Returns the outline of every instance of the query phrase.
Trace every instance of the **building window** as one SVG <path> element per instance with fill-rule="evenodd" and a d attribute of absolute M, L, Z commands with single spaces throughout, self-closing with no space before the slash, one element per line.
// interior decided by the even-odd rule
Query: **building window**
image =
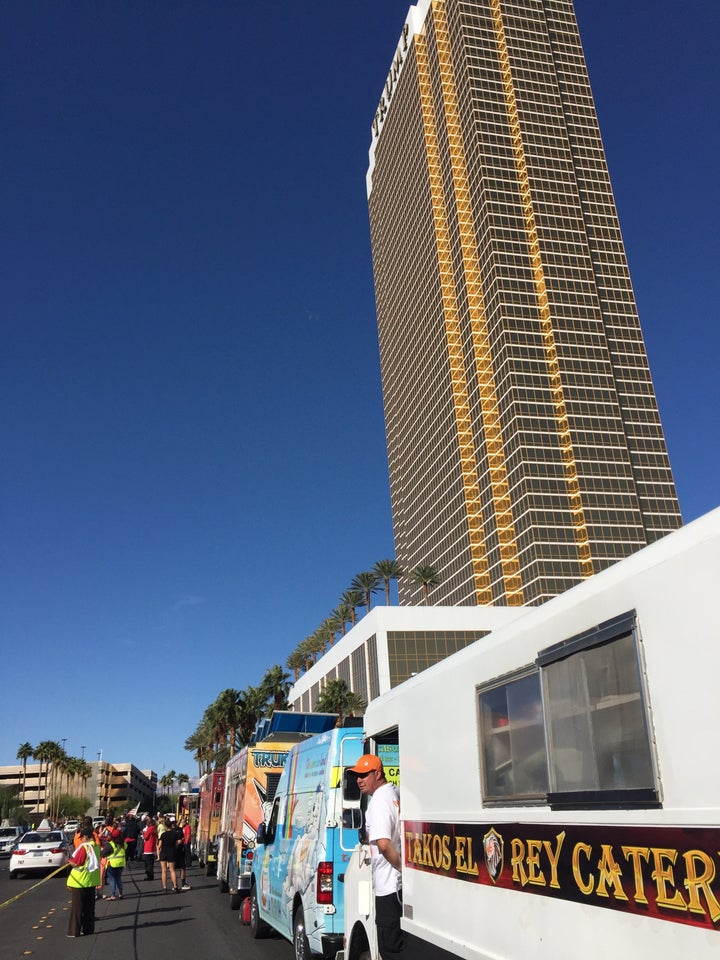
<path fill-rule="evenodd" d="M 442 660 L 486 635 L 488 631 L 479 631 L 388 631 L 387 642 L 391 687 L 395 687 L 413 675 Z"/>
<path fill-rule="evenodd" d="M 377 652 L 377 636 L 373 634 L 366 642 L 368 668 L 369 688 L 369 695 L 368 702 L 378 697 L 380 693 L 379 674 Z"/>

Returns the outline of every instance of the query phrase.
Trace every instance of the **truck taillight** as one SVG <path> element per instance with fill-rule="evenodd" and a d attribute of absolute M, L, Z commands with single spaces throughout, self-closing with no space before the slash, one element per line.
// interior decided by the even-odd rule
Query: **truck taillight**
<path fill-rule="evenodd" d="M 252 849 L 248 849 L 245 854 L 247 861 L 252 861 L 254 858 L 254 852 Z"/>
<path fill-rule="evenodd" d="M 333 865 L 332 861 L 322 861 L 318 864 L 317 873 L 317 904 L 333 904 Z"/>

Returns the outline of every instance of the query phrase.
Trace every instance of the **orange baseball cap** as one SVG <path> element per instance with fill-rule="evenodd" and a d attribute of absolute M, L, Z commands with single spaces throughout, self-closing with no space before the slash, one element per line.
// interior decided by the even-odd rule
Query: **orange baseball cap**
<path fill-rule="evenodd" d="M 360 759 L 355 766 L 350 768 L 350 772 L 358 774 L 365 774 L 374 771 L 378 771 L 382 769 L 382 762 L 378 756 L 371 754 L 365 754 Z"/>

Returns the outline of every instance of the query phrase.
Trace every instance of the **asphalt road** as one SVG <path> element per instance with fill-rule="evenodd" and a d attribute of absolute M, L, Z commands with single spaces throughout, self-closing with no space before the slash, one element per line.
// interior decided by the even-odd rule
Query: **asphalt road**
<path fill-rule="evenodd" d="M 48 878 L 22 876 L 14 880 L 9 879 L 7 857 L 0 860 L 0 957 L 5 960 L 33 957 L 38 960 L 211 960 L 287 960 L 293 960 L 292 945 L 279 937 L 254 942 L 247 927 L 240 923 L 238 913 L 230 909 L 229 896 L 219 892 L 215 878 L 206 878 L 195 864 L 187 873 L 191 891 L 162 894 L 158 868 L 154 882 L 146 881 L 142 864 L 133 862 L 124 870 L 124 898 L 120 901 L 97 901 L 96 906 L 96 928 L 94 936 L 67 939 L 70 898 L 62 875 Z"/>

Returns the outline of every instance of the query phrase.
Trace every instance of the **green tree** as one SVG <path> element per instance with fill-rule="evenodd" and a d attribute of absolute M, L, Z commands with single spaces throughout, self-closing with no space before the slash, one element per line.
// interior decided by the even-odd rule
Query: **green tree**
<path fill-rule="evenodd" d="M 242 694 L 234 688 L 228 688 L 220 693 L 214 704 L 214 711 L 219 723 L 219 727 L 224 733 L 223 741 L 228 745 L 230 757 L 234 755 L 237 746 L 238 730 L 241 720 L 243 709 Z"/>
<path fill-rule="evenodd" d="M 87 783 L 92 774 L 92 769 L 89 763 L 83 758 L 79 760 L 77 768 L 78 774 L 82 782 L 83 797 L 87 800 Z"/>
<path fill-rule="evenodd" d="M 2 786 L 0 789 L 0 822 L 6 819 L 26 823 L 25 809 L 22 803 L 16 787 L 12 786 Z"/>
<path fill-rule="evenodd" d="M 52 761 L 59 749 L 59 744 L 54 741 L 46 740 L 39 743 L 33 750 L 33 756 L 39 763 L 38 792 L 38 806 L 40 802 L 40 790 L 43 786 L 42 780 L 43 768 L 43 762 L 45 765 L 45 778 L 43 800 L 43 812 L 49 812 L 50 785 L 48 775 Z"/>
<path fill-rule="evenodd" d="M 24 807 L 25 806 L 26 798 L 26 774 L 27 760 L 34 756 L 34 748 L 29 742 L 20 743 L 16 756 L 16 758 L 22 762 L 23 772 L 21 801 Z"/>
<path fill-rule="evenodd" d="M 409 577 L 412 582 L 418 584 L 422 587 L 422 591 L 424 603 L 428 604 L 429 592 L 430 587 L 438 585 L 441 581 L 439 574 L 435 567 L 430 564 L 420 564 L 409 573 Z"/>
<path fill-rule="evenodd" d="M 291 686 L 289 675 L 277 664 L 267 670 L 260 684 L 260 688 L 268 704 L 268 710 L 285 710 L 289 707 L 288 694 Z"/>
<path fill-rule="evenodd" d="M 343 679 L 333 679 L 328 681 L 322 690 L 313 708 L 315 712 L 334 713 L 338 714 L 337 726 L 342 726 L 343 721 L 346 716 L 361 715 L 366 706 L 366 701 L 359 695 L 350 690 Z"/>
<path fill-rule="evenodd" d="M 386 605 L 390 605 L 390 580 L 397 580 L 403 575 L 404 571 L 401 564 L 396 559 L 385 559 L 377 562 L 374 566 L 372 572 L 383 582 L 385 591 Z"/>
<path fill-rule="evenodd" d="M 68 819 L 79 819 L 86 814 L 90 805 L 87 797 L 83 797 L 73 796 L 69 794 L 60 794 L 58 797 L 58 807 L 62 816 Z"/>
<path fill-rule="evenodd" d="M 198 764 L 198 776 L 201 777 L 210 771 L 214 748 L 211 742 L 211 735 L 208 727 L 203 719 L 198 725 L 196 729 L 186 740 L 184 746 L 185 750 L 193 752 L 193 756 Z"/>
<path fill-rule="evenodd" d="M 365 594 L 363 590 L 352 587 L 344 591 L 340 598 L 340 603 L 343 609 L 347 609 L 349 611 L 351 623 L 354 626 L 357 620 L 357 608 L 365 605 Z"/>
<path fill-rule="evenodd" d="M 250 743 L 254 734 L 258 721 L 263 718 L 266 711 L 266 696 L 261 687 L 248 686 L 241 694 L 241 708 L 239 730 L 240 745 L 244 746 Z"/>
<path fill-rule="evenodd" d="M 331 648 L 336 640 L 336 633 L 340 632 L 341 638 L 345 634 L 345 621 L 336 610 L 322 621 L 321 628 L 328 630 L 328 637 Z"/>
<path fill-rule="evenodd" d="M 161 777 L 159 781 L 160 785 L 164 788 L 165 795 L 169 795 L 176 778 L 176 773 L 174 770 L 170 770 Z"/>
<path fill-rule="evenodd" d="M 376 592 L 380 585 L 381 579 L 374 571 L 366 571 L 356 575 L 351 582 L 351 588 L 361 591 L 365 598 L 365 605 L 369 613 L 371 608 L 371 595 Z"/>
<path fill-rule="evenodd" d="M 305 662 L 305 658 L 303 653 L 298 646 L 291 653 L 286 661 L 286 665 L 294 674 L 295 682 L 299 679 L 301 669 L 303 669 Z"/>

